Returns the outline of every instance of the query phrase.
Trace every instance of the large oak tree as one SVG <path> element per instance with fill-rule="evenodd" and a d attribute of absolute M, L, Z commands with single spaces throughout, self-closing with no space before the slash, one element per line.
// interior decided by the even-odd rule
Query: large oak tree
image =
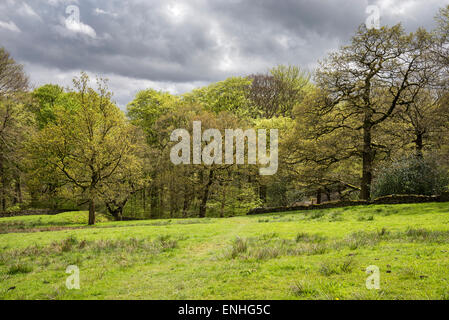
<path fill-rule="evenodd" d="M 398 108 L 412 104 L 415 100 L 417 95 L 426 87 L 434 73 L 433 66 L 429 60 L 430 50 L 433 43 L 433 37 L 425 31 L 421 29 L 412 34 L 406 34 L 400 25 L 368 30 L 363 24 L 352 39 L 351 44 L 330 55 L 327 59 L 322 62 L 316 76 L 316 82 L 328 99 L 325 104 L 320 105 L 316 110 L 323 120 L 317 123 L 316 131 L 318 135 L 333 134 L 338 131 L 346 131 L 350 134 L 356 133 L 360 138 L 360 147 L 359 154 L 362 160 L 361 198 L 366 200 L 370 199 L 370 192 L 374 162 L 379 146 L 375 144 L 373 135 L 377 127 L 385 121 L 389 119 Z"/>
<path fill-rule="evenodd" d="M 74 189 L 81 191 L 83 196 L 89 203 L 89 225 L 95 224 L 95 201 L 101 198 L 101 192 L 108 184 L 124 179 L 124 172 L 141 169 L 136 153 L 135 128 L 127 121 L 123 112 L 111 102 L 111 93 L 107 92 L 106 82 L 99 78 L 97 91 L 89 87 L 89 78 L 84 72 L 80 78 L 75 78 L 74 83 L 77 102 L 77 107 L 73 109 L 60 108 L 55 111 L 55 120 L 49 124 L 35 135 L 30 146 L 35 161 L 38 165 L 37 174 L 45 174 L 58 175 L 58 179 L 65 179 L 66 183 L 72 185 Z"/>

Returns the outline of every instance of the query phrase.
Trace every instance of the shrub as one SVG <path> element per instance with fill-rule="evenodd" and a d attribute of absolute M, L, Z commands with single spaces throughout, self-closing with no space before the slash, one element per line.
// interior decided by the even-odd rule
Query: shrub
<path fill-rule="evenodd" d="M 13 214 L 19 212 L 21 209 L 19 205 L 15 205 L 10 207 L 9 206 L 6 210 L 6 213 L 11 214 Z"/>
<path fill-rule="evenodd" d="M 410 157 L 393 162 L 391 165 L 379 170 L 372 186 L 373 196 L 378 197 L 396 194 L 431 195 L 435 195 L 443 193 L 449 184 L 449 177 L 448 172 L 441 167 L 435 159 L 431 158 Z"/>

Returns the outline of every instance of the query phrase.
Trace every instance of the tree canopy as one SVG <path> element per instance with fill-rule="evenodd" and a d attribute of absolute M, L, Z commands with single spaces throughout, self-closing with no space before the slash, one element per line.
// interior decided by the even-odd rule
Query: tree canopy
<path fill-rule="evenodd" d="M 279 65 L 257 74 L 242 73 L 179 95 L 149 88 L 139 91 L 126 106 L 116 106 L 106 80 L 99 78 L 94 88 L 86 72 L 74 79 L 73 88 L 64 88 L 57 84 L 49 84 L 30 90 L 27 76 L 5 49 L 0 49 L 0 211 L 5 212 L 34 207 L 89 209 L 89 224 L 95 224 L 95 211 L 105 212 L 118 220 L 127 218 L 226 217 L 245 213 L 258 206 L 271 207 L 349 199 L 369 200 L 376 196 L 397 192 L 441 193 L 448 190 L 449 156 L 449 6 L 439 11 L 434 30 L 417 29 L 408 34 L 400 24 L 370 29 L 361 24 L 348 43 L 327 55 L 313 72 L 296 65 Z M 267 145 L 279 145 L 277 172 L 272 175 L 260 175 L 261 163 L 249 159 L 250 129 L 278 132 L 280 138 L 266 138 Z M 186 141 L 193 142 L 192 132 L 201 121 L 200 144 L 203 156 L 213 162 L 171 161 L 173 153 L 181 157 L 184 148 L 176 148 L 178 142 L 172 133 L 183 128 Z M 229 140 L 240 141 L 244 154 L 238 156 L 237 147 L 230 153 L 219 161 L 216 152 L 226 149 L 226 130 L 244 133 Z M 189 148 L 188 159 L 194 160 Z"/>

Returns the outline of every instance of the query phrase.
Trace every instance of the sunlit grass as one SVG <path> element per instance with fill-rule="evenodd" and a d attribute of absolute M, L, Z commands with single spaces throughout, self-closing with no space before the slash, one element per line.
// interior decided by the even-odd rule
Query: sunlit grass
<path fill-rule="evenodd" d="M 67 213 L 55 216 L 31 216 L 0 219 L 0 228 L 4 233 L 0 235 L 0 298 L 9 299 L 252 299 L 449 299 L 449 203 L 421 204 L 366 206 L 315 211 L 281 213 L 220 219 L 215 218 L 182 220 L 178 219 L 116 222 L 101 218 L 95 227 L 86 227 L 87 212 Z M 369 290 L 365 288 L 366 268 L 371 265 L 377 265 L 381 272 L 381 290 Z M 81 290 L 68 290 L 65 286 L 67 265 L 77 265 L 80 270 Z M 79 228 L 48 231 L 38 229 L 53 226 Z M 22 229 L 12 228 L 13 223 L 22 225 Z"/>

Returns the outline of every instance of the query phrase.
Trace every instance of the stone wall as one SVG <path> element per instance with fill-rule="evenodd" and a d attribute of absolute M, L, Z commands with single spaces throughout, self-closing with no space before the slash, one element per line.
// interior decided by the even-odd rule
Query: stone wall
<path fill-rule="evenodd" d="M 246 215 L 252 215 L 269 213 L 280 212 L 323 209 L 344 207 L 377 204 L 398 204 L 417 203 L 440 202 L 449 202 L 449 193 L 446 193 L 439 196 L 406 195 L 391 195 L 378 198 L 371 201 L 359 200 L 349 200 L 328 202 L 321 204 L 305 205 L 284 207 L 266 208 L 256 208 L 249 211 Z"/>

